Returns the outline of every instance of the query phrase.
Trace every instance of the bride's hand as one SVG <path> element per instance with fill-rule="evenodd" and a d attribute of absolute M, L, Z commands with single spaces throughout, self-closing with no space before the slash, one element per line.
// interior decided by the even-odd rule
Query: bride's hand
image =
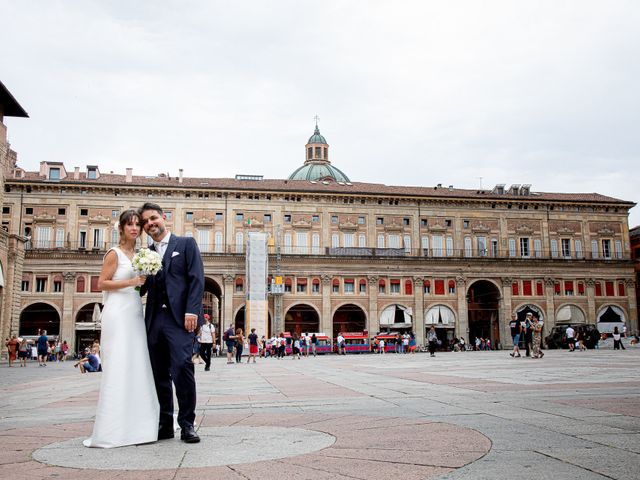
<path fill-rule="evenodd" d="M 145 275 L 139 275 L 131 279 L 132 285 L 133 286 L 137 286 L 135 287 L 141 286 L 145 283 L 147 276 Z"/>

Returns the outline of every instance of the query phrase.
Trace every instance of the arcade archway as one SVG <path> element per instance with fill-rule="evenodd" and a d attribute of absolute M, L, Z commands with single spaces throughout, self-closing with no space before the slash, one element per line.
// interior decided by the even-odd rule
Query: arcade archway
<path fill-rule="evenodd" d="M 203 305 L 203 313 L 209 315 L 212 324 L 215 326 L 216 332 L 222 332 L 222 290 L 219 284 L 214 280 L 208 277 L 205 277 L 205 283 L 202 303 Z M 217 334 L 217 342 L 219 343 L 221 334 Z"/>
<path fill-rule="evenodd" d="M 360 306 L 353 304 L 346 304 L 338 308 L 333 315 L 333 338 L 336 338 L 339 332 L 362 332 L 366 330 L 366 314 Z"/>
<path fill-rule="evenodd" d="M 309 305 L 301 304 L 297 304 L 288 309 L 285 315 L 285 331 L 298 334 L 305 333 L 312 333 L 319 332 L 320 322 L 319 316 L 316 310 Z"/>
<path fill-rule="evenodd" d="M 408 333 L 409 331 L 413 331 L 413 319 L 412 310 L 409 308 L 399 304 L 392 304 L 383 309 L 379 316 L 380 331 L 388 333 Z"/>
<path fill-rule="evenodd" d="M 481 280 L 473 283 L 469 288 L 467 293 L 468 307 L 469 338 L 464 340 L 471 343 L 476 337 L 481 338 L 490 338 L 492 345 L 497 345 L 500 341 L 499 316 L 499 309 L 500 293 L 498 287 L 490 281 L 485 280 Z M 462 331 L 459 335 L 463 335 Z"/>
<path fill-rule="evenodd" d="M 87 347 L 91 346 L 95 340 L 100 341 L 101 335 L 101 311 L 99 302 L 91 303 L 84 306 L 77 312 L 75 320 L 75 343 L 74 347 L 76 352 L 81 352 Z"/>
<path fill-rule="evenodd" d="M 19 336 L 37 336 L 40 330 L 46 330 L 48 336 L 57 336 L 60 332 L 60 317 L 56 309 L 51 305 L 44 303 L 35 303 L 28 306 L 21 312 L 20 317 Z"/>

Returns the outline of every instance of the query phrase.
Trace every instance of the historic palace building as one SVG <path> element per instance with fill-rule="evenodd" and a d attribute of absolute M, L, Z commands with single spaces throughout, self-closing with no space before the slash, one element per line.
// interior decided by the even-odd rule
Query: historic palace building
<path fill-rule="evenodd" d="M 532 190 L 531 185 L 496 185 L 493 189 L 465 190 L 445 185 L 411 187 L 355 182 L 329 161 L 329 146 L 317 127 L 304 148 L 304 164 L 287 179 L 268 179 L 255 175 L 239 175 L 234 178 L 196 178 L 162 173 L 156 176 L 138 175 L 129 167 L 124 175 L 103 171 L 96 165 L 69 167 L 62 163 L 42 161 L 39 171 L 25 171 L 17 165 L 15 154 L 7 147 L 3 150 L 2 273 L 2 334 L 34 335 L 42 327 L 77 347 L 99 334 L 101 293 L 96 286 L 104 253 L 119 240 L 115 223 L 121 211 L 153 200 L 165 209 L 169 227 L 174 233 L 195 237 L 203 255 L 206 279 L 205 308 L 220 328 L 232 323 L 243 326 L 246 289 L 245 248 L 249 232 L 265 232 L 269 236 L 269 273 L 282 278 L 282 289 L 268 297 L 271 331 L 324 332 L 334 337 L 339 331 L 368 331 L 371 336 L 381 331 L 412 331 L 423 345 L 426 331 L 433 324 L 442 338 L 488 336 L 494 345 L 510 345 L 508 322 L 513 313 L 538 312 L 547 330 L 558 322 L 597 323 L 602 330 L 625 321 L 632 332 L 638 328 L 634 265 L 630 256 L 628 212 L 634 203 L 596 194 L 543 193 Z M 5 110 L 5 116 L 21 112 Z"/>

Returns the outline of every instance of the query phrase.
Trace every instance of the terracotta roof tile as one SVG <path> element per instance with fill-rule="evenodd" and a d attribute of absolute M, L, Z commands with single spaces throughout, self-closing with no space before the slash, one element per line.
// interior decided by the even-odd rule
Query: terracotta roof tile
<path fill-rule="evenodd" d="M 397 186 L 371 183 L 354 182 L 350 184 L 326 183 L 319 181 L 312 183 L 306 180 L 265 179 L 261 180 L 239 180 L 232 178 L 202 178 L 184 177 L 181 184 L 177 177 L 152 176 L 133 176 L 130 183 L 126 182 L 126 175 L 101 173 L 98 179 L 87 180 L 84 171 L 78 180 L 74 180 L 72 173 L 62 180 L 56 183 L 72 185 L 96 185 L 128 187 L 152 187 L 193 188 L 216 190 L 305 193 L 332 194 L 344 194 L 440 198 L 530 201 L 590 202 L 624 204 L 629 207 L 635 205 L 635 203 L 595 193 L 570 193 L 532 192 L 528 195 L 497 194 L 490 190 L 468 189 L 460 189 L 444 187 Z M 45 183 L 53 183 L 42 178 L 38 172 L 25 172 L 25 177 L 21 179 L 7 178 L 7 182 L 34 181 Z"/>

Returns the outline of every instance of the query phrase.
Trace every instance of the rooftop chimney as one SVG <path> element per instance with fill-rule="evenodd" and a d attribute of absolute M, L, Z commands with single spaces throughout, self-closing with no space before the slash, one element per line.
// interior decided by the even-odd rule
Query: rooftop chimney
<path fill-rule="evenodd" d="M 132 181 L 132 168 L 126 168 L 126 183 L 131 183 Z"/>
<path fill-rule="evenodd" d="M 183 183 L 183 169 L 181 169 L 183 168 L 179 169 L 179 183 Z"/>
<path fill-rule="evenodd" d="M 78 166 L 74 167 L 74 171 L 73 178 L 75 180 L 79 180 L 80 178 L 80 167 L 76 167 Z"/>
<path fill-rule="evenodd" d="M 41 161 L 40 164 L 39 176 L 47 176 L 47 172 L 46 163 L 45 161 Z"/>

